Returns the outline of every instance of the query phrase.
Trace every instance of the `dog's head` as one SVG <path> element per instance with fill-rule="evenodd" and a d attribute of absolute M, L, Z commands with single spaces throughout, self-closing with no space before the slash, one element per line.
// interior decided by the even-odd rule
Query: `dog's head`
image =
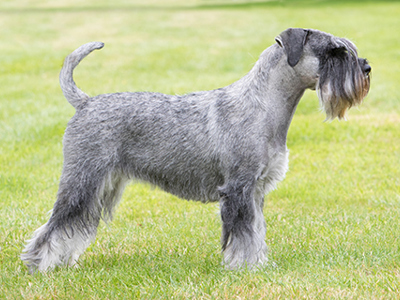
<path fill-rule="evenodd" d="M 276 41 L 280 47 L 282 47 L 287 57 L 287 61 L 289 66 L 299 71 L 300 76 L 308 76 L 308 81 L 313 83 L 309 87 L 317 90 L 321 105 L 327 115 L 327 119 L 344 118 L 346 110 L 354 105 L 359 105 L 368 93 L 370 86 L 370 76 L 371 68 L 366 59 L 358 57 L 357 49 L 353 43 L 347 39 L 341 38 L 316 30 L 296 28 L 289 28 L 276 37 Z M 310 80 L 310 75 L 314 80 Z"/>

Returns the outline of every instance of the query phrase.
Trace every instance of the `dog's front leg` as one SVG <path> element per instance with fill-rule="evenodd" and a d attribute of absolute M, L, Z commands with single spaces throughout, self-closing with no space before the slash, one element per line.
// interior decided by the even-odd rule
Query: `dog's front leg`
<path fill-rule="evenodd" d="M 227 268 L 231 269 L 246 268 L 251 268 L 261 264 L 266 261 L 266 253 L 267 249 L 265 241 L 265 224 L 262 212 L 262 201 L 255 201 L 255 183 L 241 185 L 234 181 L 234 183 L 226 185 L 220 189 L 220 199 L 222 226 L 222 235 L 221 239 L 224 256 L 224 262 Z"/>

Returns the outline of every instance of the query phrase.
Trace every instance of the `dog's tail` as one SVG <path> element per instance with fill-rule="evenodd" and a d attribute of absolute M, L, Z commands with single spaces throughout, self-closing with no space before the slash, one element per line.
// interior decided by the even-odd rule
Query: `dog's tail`
<path fill-rule="evenodd" d="M 61 88 L 65 97 L 72 106 L 76 108 L 83 102 L 81 101 L 90 97 L 77 87 L 73 79 L 73 70 L 80 62 L 84 58 L 90 53 L 96 49 L 100 49 L 104 47 L 104 43 L 100 42 L 92 42 L 83 45 L 74 51 L 69 55 L 66 58 L 59 77 L 60 83 Z"/>

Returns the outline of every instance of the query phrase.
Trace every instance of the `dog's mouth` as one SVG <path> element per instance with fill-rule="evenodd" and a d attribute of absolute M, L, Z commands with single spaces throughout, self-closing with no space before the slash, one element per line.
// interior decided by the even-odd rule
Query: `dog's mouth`
<path fill-rule="evenodd" d="M 308 88 L 313 91 L 319 90 L 318 89 L 319 85 L 320 75 L 318 74 L 315 79 L 315 84 L 310 85 Z"/>

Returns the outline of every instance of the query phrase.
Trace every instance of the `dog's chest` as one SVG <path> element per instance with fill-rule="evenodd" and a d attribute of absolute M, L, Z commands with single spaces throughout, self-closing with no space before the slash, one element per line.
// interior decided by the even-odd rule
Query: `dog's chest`
<path fill-rule="evenodd" d="M 261 191 L 263 195 L 264 194 L 268 193 L 276 188 L 277 183 L 283 180 L 288 169 L 288 159 L 289 151 L 286 149 L 285 151 L 277 153 L 271 157 L 266 165 L 264 165 L 260 175 L 257 180 L 257 190 Z"/>

